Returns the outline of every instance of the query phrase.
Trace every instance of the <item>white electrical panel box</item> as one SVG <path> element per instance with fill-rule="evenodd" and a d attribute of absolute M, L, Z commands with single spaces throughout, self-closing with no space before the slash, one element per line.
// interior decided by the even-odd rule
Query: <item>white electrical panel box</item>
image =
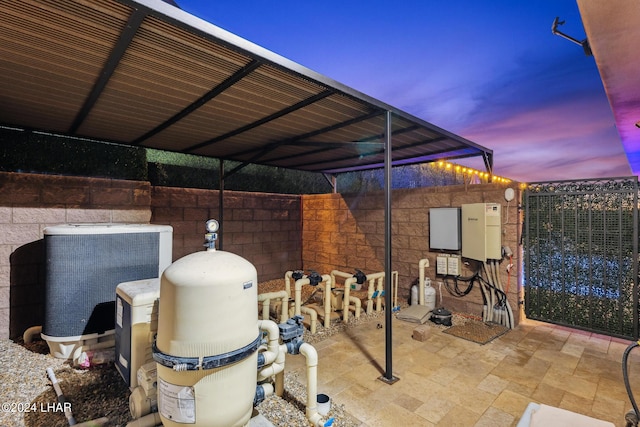
<path fill-rule="evenodd" d="M 462 238 L 462 256 L 468 258 L 484 262 L 488 259 L 501 259 L 501 205 L 497 203 L 477 203 L 462 205 L 461 210 L 462 218 L 461 222 Z"/>
<path fill-rule="evenodd" d="M 430 250 L 460 250 L 461 246 L 460 219 L 460 208 L 433 208 L 429 209 L 429 246 Z"/>

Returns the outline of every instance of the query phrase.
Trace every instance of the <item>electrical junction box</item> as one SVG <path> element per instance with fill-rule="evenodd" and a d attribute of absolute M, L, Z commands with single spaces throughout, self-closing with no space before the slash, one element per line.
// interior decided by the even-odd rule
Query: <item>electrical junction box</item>
<path fill-rule="evenodd" d="M 154 278 L 120 283 L 116 288 L 116 300 L 115 353 L 116 357 L 115 366 L 129 387 L 133 390 L 138 384 L 137 370 L 146 363 L 153 362 L 152 347 L 153 334 L 157 329 L 157 309 L 160 290 L 160 278 Z"/>
<path fill-rule="evenodd" d="M 443 275 L 460 276 L 460 267 L 461 259 L 459 255 L 441 254 L 436 256 L 436 275 Z"/>
<path fill-rule="evenodd" d="M 501 205 L 497 203 L 476 203 L 474 204 L 465 204 L 461 206 L 462 254 L 463 257 L 484 262 L 489 259 L 502 259 L 501 246 Z"/>
<path fill-rule="evenodd" d="M 460 250 L 461 246 L 460 217 L 460 208 L 433 208 L 429 209 L 429 247 L 431 251 L 438 250 L 451 250 L 456 251 Z"/>
<path fill-rule="evenodd" d="M 448 275 L 459 276 L 460 274 L 460 260 L 461 260 L 460 256 L 452 255 L 454 256 L 450 256 L 447 260 L 447 273 Z"/>
<path fill-rule="evenodd" d="M 436 258 L 436 274 L 439 275 L 447 275 L 448 267 L 448 257 L 445 255 L 438 255 Z"/>

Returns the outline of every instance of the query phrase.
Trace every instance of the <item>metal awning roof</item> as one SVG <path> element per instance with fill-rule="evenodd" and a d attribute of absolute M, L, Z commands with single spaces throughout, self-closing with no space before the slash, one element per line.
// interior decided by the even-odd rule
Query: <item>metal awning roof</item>
<path fill-rule="evenodd" d="M 492 151 L 325 77 L 159 0 L 20 0 L 0 3 L 0 125 L 24 128 L 118 143 L 288 168 L 330 173 L 384 166 L 384 134 L 386 111 L 392 112 L 392 165 L 476 156 L 482 156 L 489 172 L 492 167 Z"/>

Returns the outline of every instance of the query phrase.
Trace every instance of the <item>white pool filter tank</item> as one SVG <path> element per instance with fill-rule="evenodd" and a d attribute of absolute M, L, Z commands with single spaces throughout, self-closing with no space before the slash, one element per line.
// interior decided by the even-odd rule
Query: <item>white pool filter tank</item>
<path fill-rule="evenodd" d="M 157 378 L 158 408 L 164 427 L 202 426 L 247 426 L 251 417 L 256 389 L 257 359 L 261 336 L 258 326 L 257 299 L 257 271 L 249 261 L 235 254 L 215 250 L 217 223 L 209 221 L 207 225 L 207 250 L 188 255 L 176 261 L 166 269 L 161 278 L 158 329 L 153 356 L 157 364 Z"/>

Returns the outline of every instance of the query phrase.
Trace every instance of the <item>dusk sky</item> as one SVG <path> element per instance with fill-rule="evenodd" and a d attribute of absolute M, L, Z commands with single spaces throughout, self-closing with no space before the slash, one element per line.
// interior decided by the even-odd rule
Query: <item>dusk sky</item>
<path fill-rule="evenodd" d="M 524 2 L 509 0 L 474 1 L 470 0 L 406 0 L 397 2 L 333 0 L 314 2 L 283 0 L 278 1 L 176 0 L 182 9 L 252 42 L 348 86 L 493 150 L 495 175 L 526 182 L 567 179 L 630 176 L 631 172 L 593 57 L 586 56 L 580 46 L 551 33 L 552 22 L 557 15 L 565 23 L 557 29 L 579 40 L 586 38 L 575 0 L 540 0 Z M 458 161 L 463 165 L 482 168 L 480 159 Z"/>

